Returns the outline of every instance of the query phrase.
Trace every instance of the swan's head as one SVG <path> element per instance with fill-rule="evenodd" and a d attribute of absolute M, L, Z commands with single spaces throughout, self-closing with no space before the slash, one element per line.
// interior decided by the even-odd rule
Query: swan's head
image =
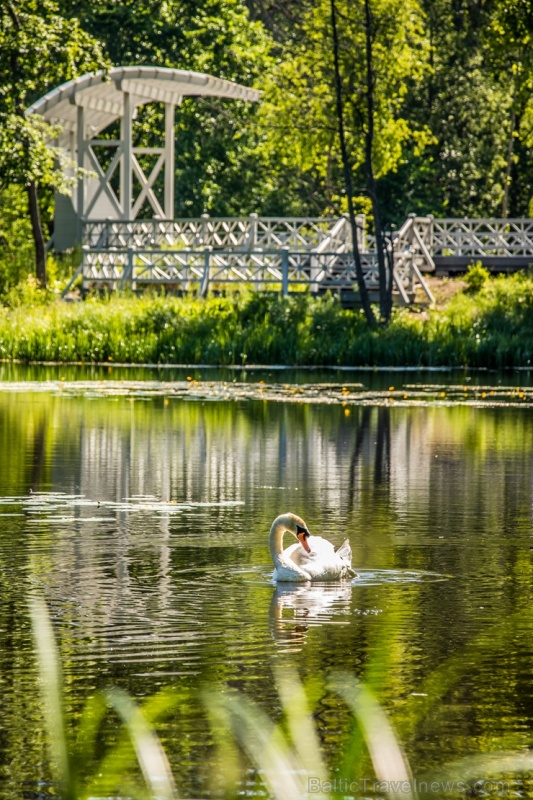
<path fill-rule="evenodd" d="M 309 553 L 311 550 L 307 540 L 310 536 L 310 533 L 305 522 L 295 514 L 289 513 L 284 515 L 280 518 L 286 530 L 295 536 L 304 549 Z"/>

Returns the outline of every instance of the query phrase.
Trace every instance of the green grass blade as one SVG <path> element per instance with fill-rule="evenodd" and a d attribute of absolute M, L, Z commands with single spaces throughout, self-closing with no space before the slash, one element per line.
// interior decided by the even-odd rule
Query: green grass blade
<path fill-rule="evenodd" d="M 265 713 L 254 703 L 239 695 L 208 695 L 206 701 L 212 714 L 218 715 L 219 723 L 231 731 L 242 749 L 248 756 L 251 762 L 258 771 L 274 800 L 299 800 L 306 795 L 307 776 L 300 762 L 295 756 L 289 743 L 278 726 L 274 725 Z"/>
<path fill-rule="evenodd" d="M 414 785 L 408 761 L 385 713 L 371 692 L 361 683 L 350 675 L 336 675 L 331 682 L 332 688 L 343 698 L 358 720 L 371 758 L 376 777 L 390 796 L 401 797 L 405 800 L 414 797 Z"/>
<path fill-rule="evenodd" d="M 105 692 L 109 705 L 114 708 L 126 726 L 134 747 L 139 765 L 141 769 L 147 786 L 158 800 L 175 800 L 177 794 L 174 779 L 165 753 L 157 736 L 152 727 L 147 721 L 140 708 L 126 692 L 116 689 L 112 689 Z"/>
<path fill-rule="evenodd" d="M 87 699 L 78 724 L 74 755 L 74 761 L 76 765 L 76 772 L 78 779 L 78 784 L 88 772 L 95 754 L 101 725 L 107 711 L 107 704 L 105 698 L 100 692 Z"/>
<path fill-rule="evenodd" d="M 294 748 L 301 763 L 308 776 L 318 779 L 322 783 L 327 779 L 327 769 L 322 756 L 316 728 L 312 721 L 305 690 L 294 670 L 285 667 L 278 667 L 275 671 L 277 689 L 282 703 Z"/>
<path fill-rule="evenodd" d="M 69 748 L 65 720 L 62 690 L 62 674 L 53 630 L 46 604 L 41 596 L 31 595 L 28 601 L 35 649 L 50 750 L 57 774 L 63 797 L 67 800 L 74 800 L 76 796 L 76 780 L 69 753 Z"/>

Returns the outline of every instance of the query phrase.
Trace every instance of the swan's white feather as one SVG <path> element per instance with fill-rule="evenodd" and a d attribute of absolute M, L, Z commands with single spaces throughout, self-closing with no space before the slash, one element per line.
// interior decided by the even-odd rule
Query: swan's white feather
<path fill-rule="evenodd" d="M 311 552 L 307 553 L 298 542 L 282 552 L 310 576 L 310 580 L 334 580 L 351 576 L 354 574 L 351 568 L 351 549 L 347 539 L 336 552 L 334 546 L 327 540 L 319 536 L 312 536 L 307 539 Z"/>

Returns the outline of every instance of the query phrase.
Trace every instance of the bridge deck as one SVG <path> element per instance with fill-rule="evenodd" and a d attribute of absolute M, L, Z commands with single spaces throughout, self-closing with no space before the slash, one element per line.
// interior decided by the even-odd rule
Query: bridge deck
<path fill-rule="evenodd" d="M 531 256 L 479 256 L 475 255 L 463 256 L 450 255 L 448 256 L 433 256 L 433 260 L 435 265 L 435 274 L 438 276 L 450 276 L 463 274 L 467 272 L 469 266 L 475 263 L 479 262 L 489 270 L 492 274 L 511 273 L 528 268 L 533 265 L 533 252 Z"/>

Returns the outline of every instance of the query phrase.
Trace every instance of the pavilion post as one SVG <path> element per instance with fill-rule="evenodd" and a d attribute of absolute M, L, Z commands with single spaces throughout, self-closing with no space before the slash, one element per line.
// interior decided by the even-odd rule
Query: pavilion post
<path fill-rule="evenodd" d="M 76 110 L 77 118 L 77 123 L 76 134 L 77 140 L 76 144 L 77 148 L 77 165 L 80 170 L 86 169 L 85 158 L 85 110 L 82 105 L 78 105 Z M 85 179 L 82 172 L 79 174 L 76 190 L 76 218 L 77 226 L 76 235 L 78 242 L 82 242 L 83 224 L 83 220 L 85 212 Z"/>
<path fill-rule="evenodd" d="M 165 141 L 164 145 L 165 161 L 165 179 L 164 208 L 166 219 L 174 219 L 174 193 L 175 165 L 174 161 L 175 155 L 175 105 L 171 103 L 165 103 Z"/>
<path fill-rule="evenodd" d="M 132 114 L 130 93 L 124 90 L 123 95 L 123 114 L 121 120 L 121 135 L 123 151 L 121 161 L 121 195 L 120 200 L 124 220 L 131 220 L 132 214 L 132 157 L 133 153 L 132 132 Z"/>

